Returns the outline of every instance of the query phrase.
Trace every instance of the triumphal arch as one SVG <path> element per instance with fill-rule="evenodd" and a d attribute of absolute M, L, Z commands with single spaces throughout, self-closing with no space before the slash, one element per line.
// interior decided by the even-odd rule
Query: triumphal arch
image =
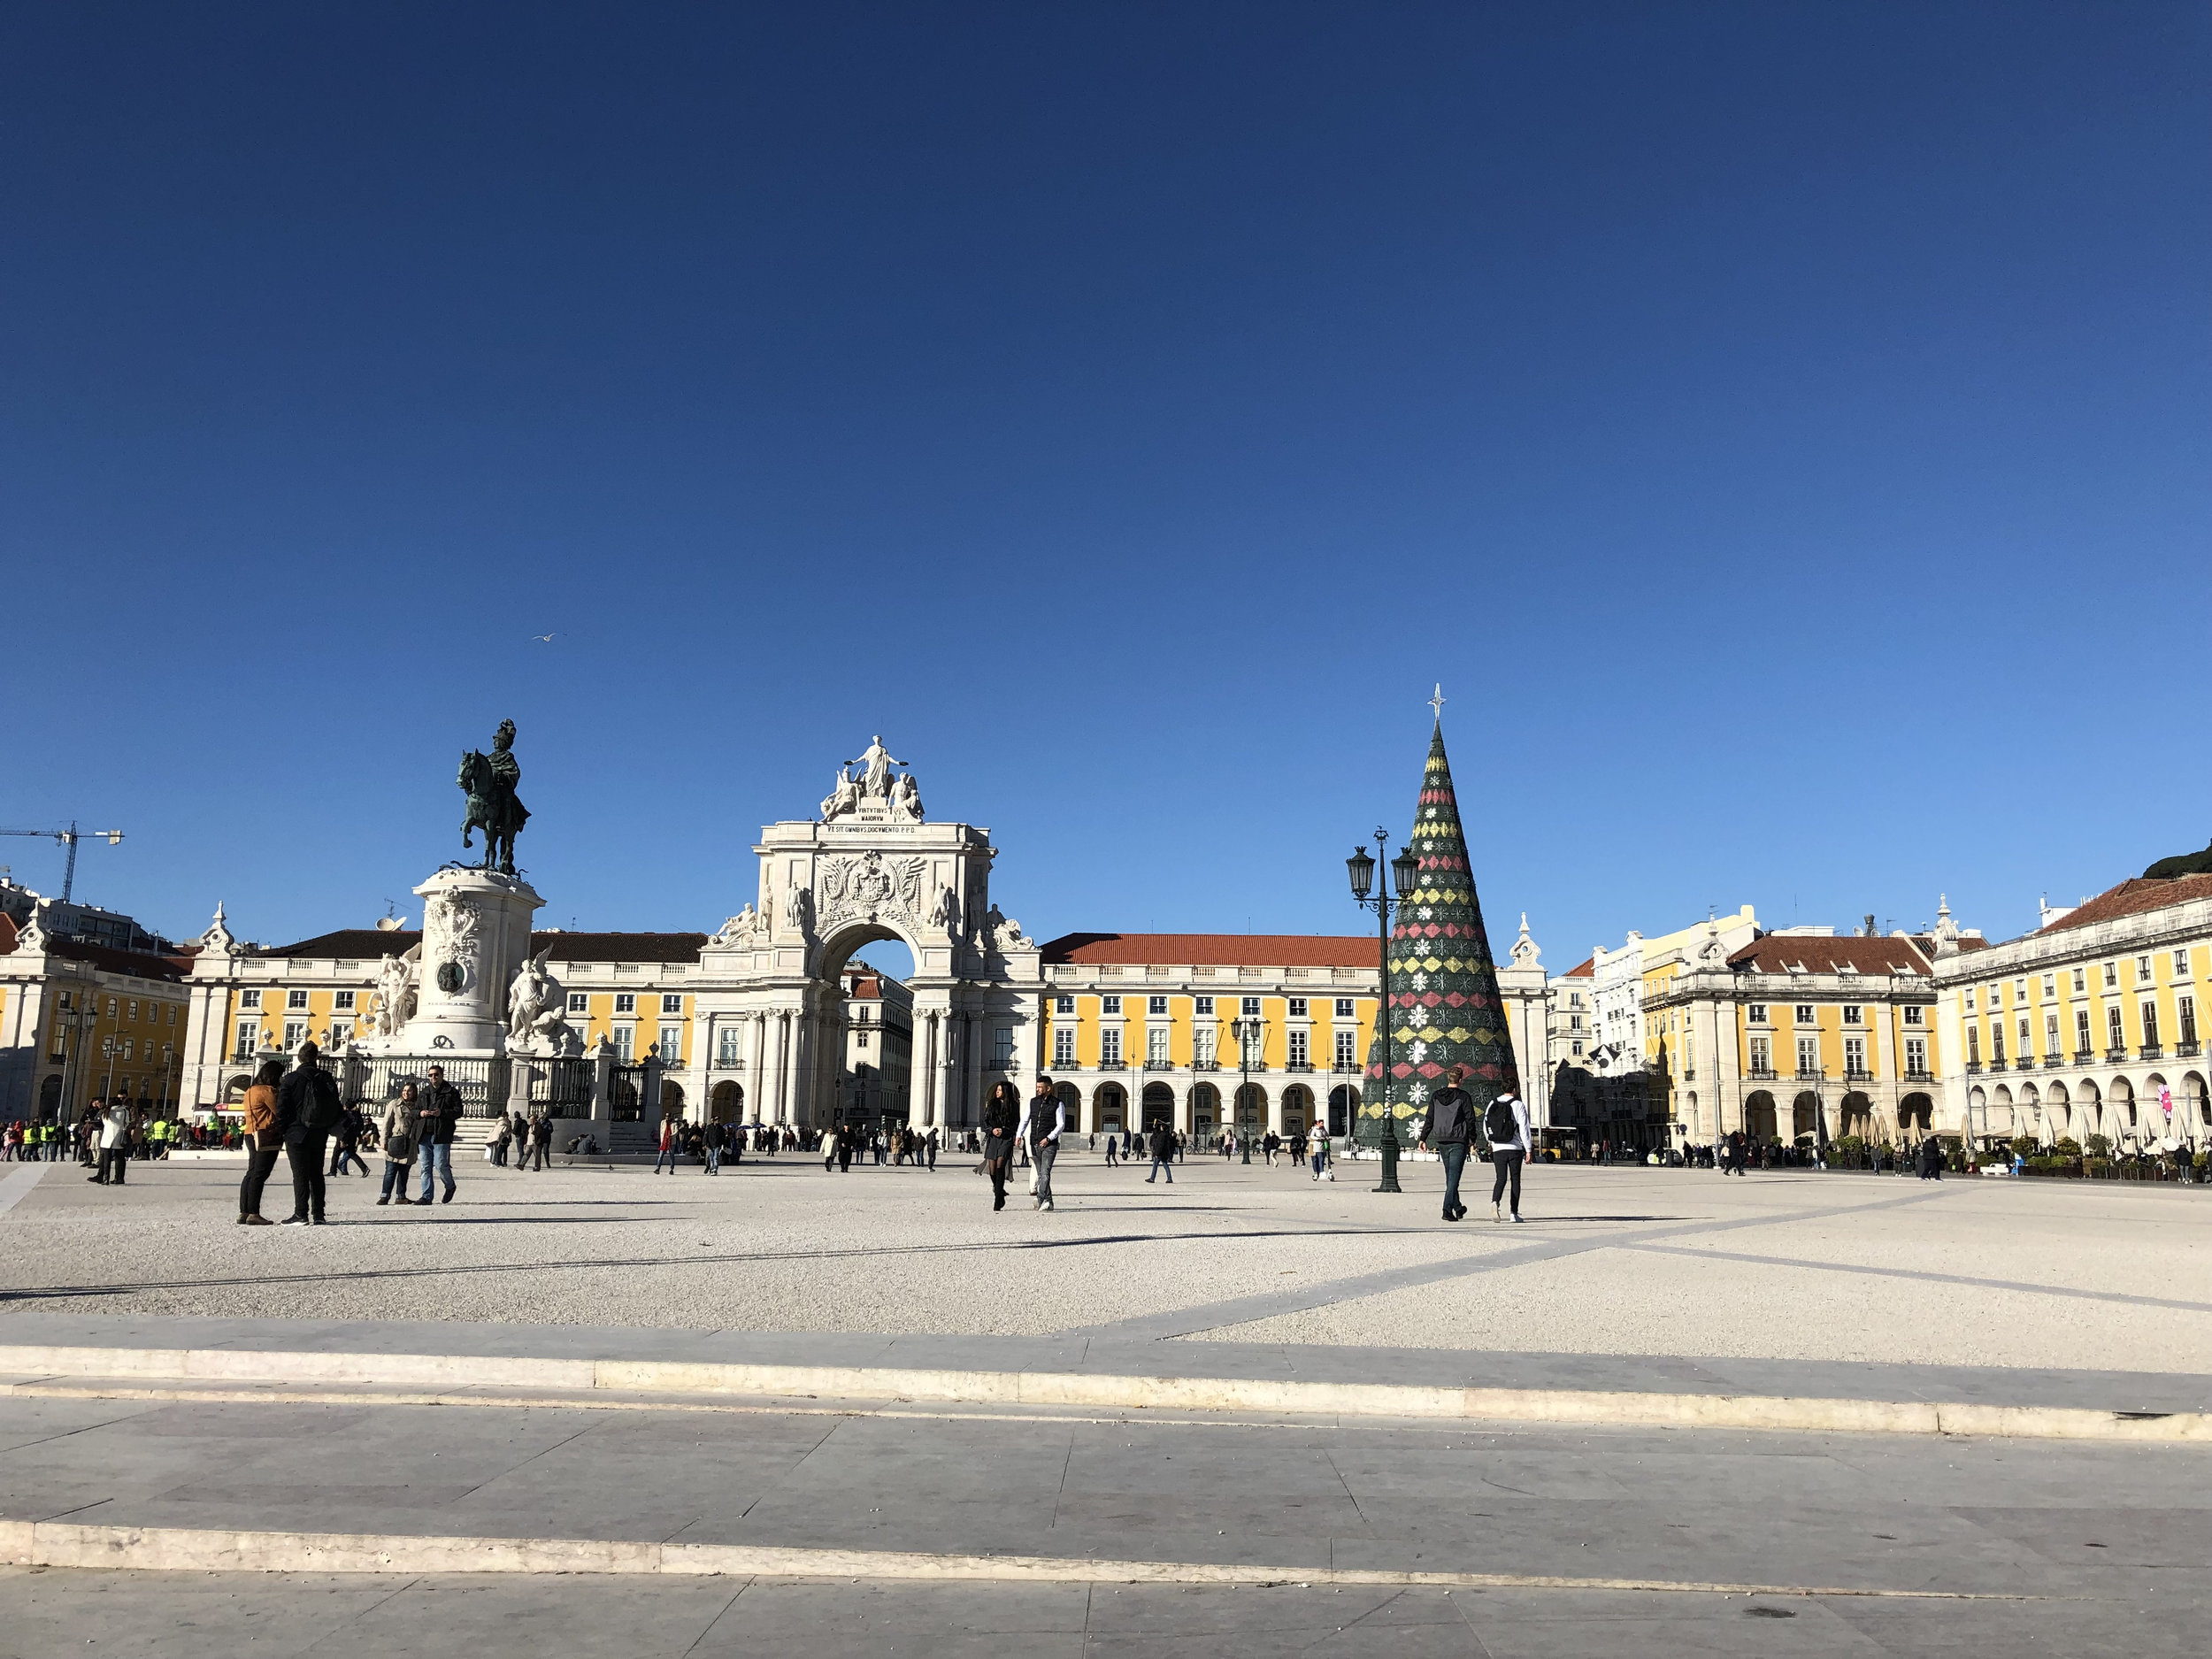
<path fill-rule="evenodd" d="M 876 737 L 857 759 L 842 763 L 816 818 L 767 825 L 758 845 L 756 896 L 703 946 L 694 982 L 693 1029 L 714 1073 L 727 1069 L 749 1080 L 744 1114 L 748 1120 L 820 1125 L 834 1118 L 844 1039 L 843 971 L 855 952 L 874 941 L 902 941 L 912 956 L 912 1121 L 956 1128 L 976 1124 L 988 1084 L 1010 1076 L 1027 1097 L 1037 1063 L 1035 1032 L 1042 979 L 1038 946 L 991 899 L 990 877 L 995 853 L 987 827 L 926 819 L 917 780 Z"/>

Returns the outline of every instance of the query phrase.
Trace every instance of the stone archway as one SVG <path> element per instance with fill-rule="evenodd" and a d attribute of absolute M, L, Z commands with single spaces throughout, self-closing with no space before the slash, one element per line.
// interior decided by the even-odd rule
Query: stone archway
<path fill-rule="evenodd" d="M 710 1096 L 710 1114 L 712 1121 L 726 1124 L 743 1121 L 744 1092 L 741 1086 L 733 1080 L 724 1080 L 714 1085 Z"/>
<path fill-rule="evenodd" d="M 1263 1086 L 1253 1083 L 1246 1083 L 1240 1086 L 1234 1097 L 1234 1118 L 1238 1133 L 1256 1139 L 1265 1133 L 1268 1118 L 1268 1102 L 1266 1091 Z"/>
<path fill-rule="evenodd" d="M 1356 1116 L 1359 1102 L 1359 1092 L 1356 1086 L 1340 1085 L 1331 1090 L 1328 1099 L 1329 1133 L 1333 1137 L 1340 1138 L 1348 1133 Z"/>
<path fill-rule="evenodd" d="M 1747 1139 L 1761 1144 L 1774 1138 L 1776 1125 L 1776 1104 L 1773 1095 L 1768 1091 L 1760 1088 L 1745 1096 L 1743 1107 L 1743 1132 Z"/>
<path fill-rule="evenodd" d="M 1311 1127 L 1314 1120 L 1313 1098 L 1310 1090 L 1301 1085 L 1291 1085 L 1284 1090 L 1281 1098 L 1282 1132 L 1286 1136 L 1303 1133 Z"/>
<path fill-rule="evenodd" d="M 1111 1082 L 1099 1084 L 1094 1092 L 1092 1104 L 1092 1126 L 1096 1133 L 1120 1132 L 1128 1126 L 1127 1097 L 1120 1085 Z"/>
<path fill-rule="evenodd" d="M 1141 1127 L 1147 1134 L 1160 1127 L 1173 1128 L 1175 1099 L 1172 1088 L 1165 1083 L 1154 1082 L 1144 1086 L 1141 1097 Z"/>
<path fill-rule="evenodd" d="M 1213 1084 L 1200 1081 L 1191 1087 L 1188 1096 L 1191 1132 L 1194 1140 L 1208 1140 L 1218 1132 L 1222 1120 L 1220 1094 Z"/>

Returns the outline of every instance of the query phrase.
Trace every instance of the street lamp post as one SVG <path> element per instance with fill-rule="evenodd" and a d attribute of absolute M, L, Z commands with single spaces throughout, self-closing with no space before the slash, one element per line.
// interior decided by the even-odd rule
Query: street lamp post
<path fill-rule="evenodd" d="M 1249 1086 L 1249 1066 L 1253 1046 L 1263 1035 L 1265 1022 L 1261 1018 L 1241 1016 L 1232 1021 L 1232 1033 L 1238 1042 L 1240 1053 L 1240 1086 L 1236 1103 L 1238 1137 L 1241 1148 L 1241 1163 L 1250 1164 L 1250 1136 L 1245 1130 L 1242 1115 Z"/>
<path fill-rule="evenodd" d="M 1389 862 L 1396 895 L 1373 881 L 1377 857 L 1368 855 L 1363 845 L 1346 861 L 1355 903 L 1375 910 L 1379 919 L 1380 996 L 1378 1018 L 1384 1048 L 1380 1077 L 1382 1134 L 1379 1148 L 1383 1170 L 1376 1192 L 1394 1194 L 1402 1192 L 1396 1175 L 1400 1152 L 1390 1095 L 1392 1051 L 1388 948 L 1391 910 L 1403 904 L 1418 885 L 1418 857 L 1409 845 Z M 1387 832 L 1379 826 L 1374 834 L 1379 854 L 1386 851 Z"/>

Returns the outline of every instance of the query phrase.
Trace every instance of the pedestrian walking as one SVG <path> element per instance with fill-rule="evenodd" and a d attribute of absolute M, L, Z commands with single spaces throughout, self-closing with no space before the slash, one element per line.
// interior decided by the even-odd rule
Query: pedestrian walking
<path fill-rule="evenodd" d="M 926 1133 L 926 1143 L 927 1168 L 933 1173 L 936 1168 L 940 1145 L 940 1134 L 937 1126 L 933 1125 Z"/>
<path fill-rule="evenodd" d="M 1035 1209 L 1048 1213 L 1055 1209 L 1051 1181 L 1052 1169 L 1066 1120 L 1065 1104 L 1056 1095 L 1049 1078 L 1040 1074 L 1030 1106 L 1026 1138 L 1034 1172 Z"/>
<path fill-rule="evenodd" d="M 1500 1202 L 1509 1194 L 1511 1222 L 1521 1223 L 1520 1207 L 1523 1166 L 1532 1148 L 1530 1121 L 1526 1105 L 1509 1091 L 1494 1097 L 1484 1113 L 1484 1134 L 1490 1148 L 1494 1171 L 1494 1221 L 1505 1219 Z"/>
<path fill-rule="evenodd" d="M 279 1086 L 278 1117 L 284 1132 L 284 1147 L 293 1176 L 294 1212 L 278 1225 L 319 1225 L 326 1224 L 325 1148 L 329 1137 L 344 1120 L 344 1110 L 335 1081 L 319 1068 L 319 1046 L 311 1040 L 300 1044 L 296 1064 Z"/>
<path fill-rule="evenodd" d="M 530 1156 L 534 1160 L 535 1167 L 540 1172 L 547 1170 L 553 1132 L 549 1117 L 541 1111 L 532 1117 L 528 1125 Z"/>
<path fill-rule="evenodd" d="M 279 1156 L 283 1136 L 277 1121 L 278 1086 L 284 1073 L 281 1063 L 272 1059 L 262 1064 L 245 1094 L 242 1109 L 242 1124 L 248 1166 L 240 1187 L 238 1225 L 273 1225 L 260 1212 L 264 1189 Z"/>
<path fill-rule="evenodd" d="M 833 1123 L 825 1133 L 822 1142 L 825 1172 L 830 1172 L 834 1169 L 836 1162 L 838 1133 L 836 1126 Z"/>
<path fill-rule="evenodd" d="M 1466 1073 L 1465 1067 L 1455 1064 L 1447 1070 L 1447 1086 L 1432 1094 L 1428 1103 L 1428 1113 L 1417 1137 L 1417 1148 L 1425 1150 L 1433 1144 L 1444 1171 L 1443 1219 L 1456 1224 L 1467 1211 L 1460 1201 L 1459 1188 L 1474 1129 L 1474 1101 L 1461 1086 Z M 1517 1213 L 1518 1183 L 1517 1171 L 1514 1185 L 1515 1207 Z"/>
<path fill-rule="evenodd" d="M 416 1204 L 429 1205 L 434 1180 L 442 1178 L 442 1202 L 451 1202 L 457 1188 L 451 1165 L 451 1150 L 463 1110 L 459 1090 L 446 1080 L 441 1065 L 434 1064 L 427 1068 L 426 1084 L 419 1094 L 419 1108 L 420 1128 L 418 1142 L 422 1179 Z"/>
<path fill-rule="evenodd" d="M 704 1135 L 704 1173 L 710 1176 L 718 1175 L 725 1143 L 725 1133 L 723 1125 L 718 1122 L 712 1122 L 706 1125 Z"/>
<path fill-rule="evenodd" d="M 675 1119 L 672 1117 L 664 1117 L 661 1125 L 657 1156 L 652 1172 L 658 1175 L 664 1169 L 672 1175 L 676 1171 L 680 1152 Z"/>
<path fill-rule="evenodd" d="M 840 1173 L 849 1172 L 856 1153 L 856 1141 L 861 1139 L 861 1132 L 853 1125 L 847 1124 L 837 1138 L 837 1166 Z"/>
<path fill-rule="evenodd" d="M 1317 1124 L 1310 1143 L 1313 1179 L 1317 1183 L 1322 1179 L 1330 1162 L 1331 1151 L 1331 1133 L 1325 1121 Z"/>
<path fill-rule="evenodd" d="M 130 1149 L 131 1115 L 127 1103 L 119 1098 L 104 1102 L 96 1101 L 93 1122 L 97 1145 L 96 1174 L 87 1179 L 94 1184 L 124 1185 Z"/>
<path fill-rule="evenodd" d="M 1175 1136 L 1172 1128 L 1164 1121 L 1155 1125 L 1148 1136 L 1151 1169 L 1146 1179 L 1147 1184 L 1152 1184 L 1156 1176 L 1164 1173 L 1167 1184 L 1173 1184 L 1172 1164 L 1175 1149 Z"/>
<path fill-rule="evenodd" d="M 358 1173 L 365 1178 L 369 1174 L 368 1167 L 358 1153 L 357 1143 L 365 1126 L 358 1108 L 344 1108 L 341 1125 L 333 1136 L 334 1150 L 328 1174 L 335 1176 L 344 1175 L 348 1161 L 358 1166 Z"/>
<path fill-rule="evenodd" d="M 1111 1168 L 1116 1165 L 1119 1159 L 1118 1144 L 1119 1138 L 1118 1133 L 1110 1133 L 1106 1137 L 1105 1156 L 1105 1167 Z"/>
<path fill-rule="evenodd" d="M 1021 1109 L 1018 1091 L 1011 1081 L 1002 1079 L 994 1084 L 982 1112 L 982 1171 L 989 1176 L 993 1191 L 993 1211 L 1003 1210 L 1006 1200 L 1006 1182 L 1020 1123 Z"/>
<path fill-rule="evenodd" d="M 376 1203 L 380 1206 L 396 1201 L 398 1205 L 407 1206 L 415 1202 L 408 1197 L 411 1169 L 417 1155 L 420 1133 L 419 1090 L 412 1081 L 403 1084 L 399 1096 L 388 1106 L 382 1122 L 380 1140 L 385 1164 L 381 1189 Z"/>

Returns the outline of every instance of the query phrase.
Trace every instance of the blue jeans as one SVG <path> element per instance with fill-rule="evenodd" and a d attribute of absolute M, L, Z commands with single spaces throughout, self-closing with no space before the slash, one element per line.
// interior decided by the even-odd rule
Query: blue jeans
<path fill-rule="evenodd" d="M 653 1172 L 657 1174 L 661 1172 L 664 1164 L 669 1172 L 673 1173 L 677 1166 L 679 1150 L 674 1145 L 659 1149 Z"/>
<path fill-rule="evenodd" d="M 421 1193 L 418 1202 L 431 1202 L 434 1174 L 442 1175 L 443 1194 L 449 1195 L 457 1189 L 450 1160 L 451 1143 L 425 1142 L 419 1148 L 422 1175 Z"/>
<path fill-rule="evenodd" d="M 411 1171 L 411 1165 L 388 1162 L 386 1162 L 380 1196 L 387 1198 L 396 1195 L 404 1200 Z"/>
<path fill-rule="evenodd" d="M 1459 1188 L 1462 1174 L 1470 1152 L 1467 1143 L 1446 1141 L 1440 1144 L 1438 1148 L 1445 1176 L 1443 1210 L 1446 1217 L 1455 1217 L 1460 1209 Z"/>
<path fill-rule="evenodd" d="M 1172 1184 L 1172 1171 L 1171 1161 L 1156 1156 L 1152 1160 L 1152 1172 L 1148 1175 L 1147 1179 L 1148 1185 L 1152 1182 L 1156 1175 L 1164 1171 L 1166 1176 L 1168 1184 Z"/>

